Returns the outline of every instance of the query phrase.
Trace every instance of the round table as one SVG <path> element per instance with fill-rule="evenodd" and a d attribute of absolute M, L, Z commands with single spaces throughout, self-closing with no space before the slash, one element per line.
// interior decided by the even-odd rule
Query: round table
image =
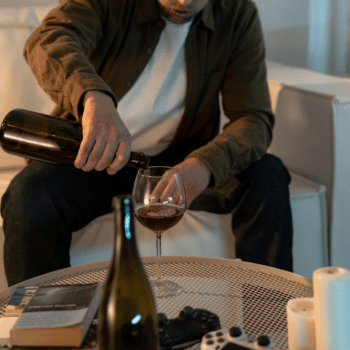
<path fill-rule="evenodd" d="M 248 336 L 249 340 L 254 341 L 259 335 L 264 334 L 268 335 L 278 349 L 288 349 L 288 339 L 286 305 L 291 298 L 313 297 L 312 280 L 289 272 L 256 264 L 243 262 L 238 260 L 182 256 L 162 256 L 162 274 L 166 279 L 174 281 L 181 285 L 183 289 L 181 293 L 176 296 L 156 299 L 157 311 L 165 313 L 170 318 L 176 318 L 185 305 L 195 308 L 203 308 L 215 313 L 219 316 L 222 328 L 229 328 L 233 326 L 241 326 Z M 0 317 L 2 317 L 8 301 L 17 286 L 89 283 L 105 280 L 109 267 L 110 261 L 103 261 L 94 263 L 63 269 L 28 280 L 5 290 L 0 293 Z M 156 275 L 155 257 L 143 257 L 143 261 L 146 272 L 150 277 Z M 198 344 L 189 349 L 200 349 L 200 345 Z"/>

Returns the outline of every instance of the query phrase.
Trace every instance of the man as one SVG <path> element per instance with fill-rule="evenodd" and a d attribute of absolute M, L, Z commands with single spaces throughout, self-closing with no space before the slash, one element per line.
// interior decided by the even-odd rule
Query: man
<path fill-rule="evenodd" d="M 245 260 L 292 270 L 292 228 L 288 187 L 290 176 L 280 160 L 265 153 L 271 141 L 274 118 L 271 109 L 266 79 L 263 38 L 257 11 L 251 0 L 60 0 L 60 6 L 51 12 L 27 41 L 24 54 L 40 85 L 57 104 L 53 116 L 81 121 L 83 128 L 83 140 L 74 166 L 59 166 L 33 161 L 13 180 L 3 197 L 1 210 L 5 235 L 4 255 L 6 275 L 9 285 L 40 274 L 69 266 L 69 249 L 72 231 L 78 230 L 98 216 L 109 212 L 112 197 L 122 192 L 131 192 L 136 170 L 125 167 L 131 150 L 142 151 L 152 156 L 151 165 L 175 165 L 183 178 L 188 208 L 220 213 L 233 212 L 232 227 L 236 237 L 236 256 Z M 219 135 L 220 110 L 219 98 L 220 93 L 226 116 L 231 120 Z"/>

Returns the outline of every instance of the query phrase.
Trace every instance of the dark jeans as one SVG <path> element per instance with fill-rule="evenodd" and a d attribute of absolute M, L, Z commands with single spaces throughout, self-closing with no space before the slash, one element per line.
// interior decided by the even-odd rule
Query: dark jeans
<path fill-rule="evenodd" d="M 9 286 L 45 273 L 70 266 L 69 250 L 73 231 L 79 230 L 95 218 L 111 211 L 112 198 L 118 194 L 131 192 L 136 173 L 135 169 L 126 167 L 113 176 L 108 175 L 105 171 L 100 172 L 94 171 L 86 173 L 71 166 L 54 165 L 37 161 L 33 161 L 14 178 L 2 199 L 1 209 L 5 237 L 4 248 L 4 262 L 6 275 Z M 278 158 L 266 154 L 262 159 L 234 178 L 219 189 L 215 190 L 208 189 L 192 203 L 191 209 L 222 213 L 233 212 L 232 226 L 236 239 L 236 256 L 242 260 L 264 264 L 287 270 L 292 271 L 292 225 L 288 186 L 290 179 L 289 173 Z M 151 165 L 175 165 L 183 159 L 184 155 L 175 148 L 151 159 Z M 186 154 L 191 150 L 187 149 Z"/>

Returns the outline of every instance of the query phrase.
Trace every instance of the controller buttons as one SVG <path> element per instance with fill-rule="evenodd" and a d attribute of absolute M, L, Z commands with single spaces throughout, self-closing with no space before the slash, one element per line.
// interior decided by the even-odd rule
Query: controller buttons
<path fill-rule="evenodd" d="M 231 327 L 229 331 L 229 333 L 232 338 L 236 338 L 242 335 L 242 332 L 240 328 L 238 327 Z"/>
<path fill-rule="evenodd" d="M 257 342 L 259 346 L 266 346 L 270 345 L 270 341 L 267 335 L 262 335 L 257 338 Z"/>
<path fill-rule="evenodd" d="M 205 335 L 205 338 L 209 339 L 213 337 L 213 335 L 209 333 Z"/>
<path fill-rule="evenodd" d="M 214 341 L 213 340 L 209 340 L 205 343 L 208 345 L 210 345 L 214 344 Z"/>
<path fill-rule="evenodd" d="M 221 337 L 219 336 L 223 336 L 223 333 L 221 332 L 218 332 L 214 335 Z"/>
<path fill-rule="evenodd" d="M 222 343 L 226 341 L 225 340 L 224 338 L 219 338 L 217 339 L 218 343 Z"/>

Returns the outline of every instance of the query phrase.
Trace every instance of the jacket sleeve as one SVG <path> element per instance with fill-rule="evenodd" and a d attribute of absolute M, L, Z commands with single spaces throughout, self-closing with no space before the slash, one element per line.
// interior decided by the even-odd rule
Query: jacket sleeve
<path fill-rule="evenodd" d="M 230 120 L 225 126 L 223 131 L 207 144 L 191 153 L 188 157 L 198 157 L 211 169 L 213 176 L 211 185 L 218 187 L 228 178 L 241 172 L 254 162 L 260 159 L 267 151 L 271 141 L 274 122 L 274 116 L 272 111 L 266 76 L 265 55 L 264 43 L 260 21 L 256 7 L 252 4 L 249 8 L 248 15 L 242 16 L 245 18 L 241 27 L 239 38 L 232 48 L 229 61 L 226 68 L 224 80 L 222 87 L 222 100 L 223 112 Z"/>
<path fill-rule="evenodd" d="M 41 25 L 31 34 L 26 43 L 23 53 L 39 84 L 57 105 L 66 111 L 73 114 L 78 119 L 81 112 L 80 108 L 81 100 L 86 92 L 90 90 L 98 90 L 108 93 L 117 104 L 114 94 L 108 86 L 99 76 L 88 60 L 88 53 L 95 48 L 102 34 L 103 23 L 107 15 L 108 7 L 108 1 L 100 0 L 60 0 L 60 6 L 52 10 L 44 19 Z"/>

